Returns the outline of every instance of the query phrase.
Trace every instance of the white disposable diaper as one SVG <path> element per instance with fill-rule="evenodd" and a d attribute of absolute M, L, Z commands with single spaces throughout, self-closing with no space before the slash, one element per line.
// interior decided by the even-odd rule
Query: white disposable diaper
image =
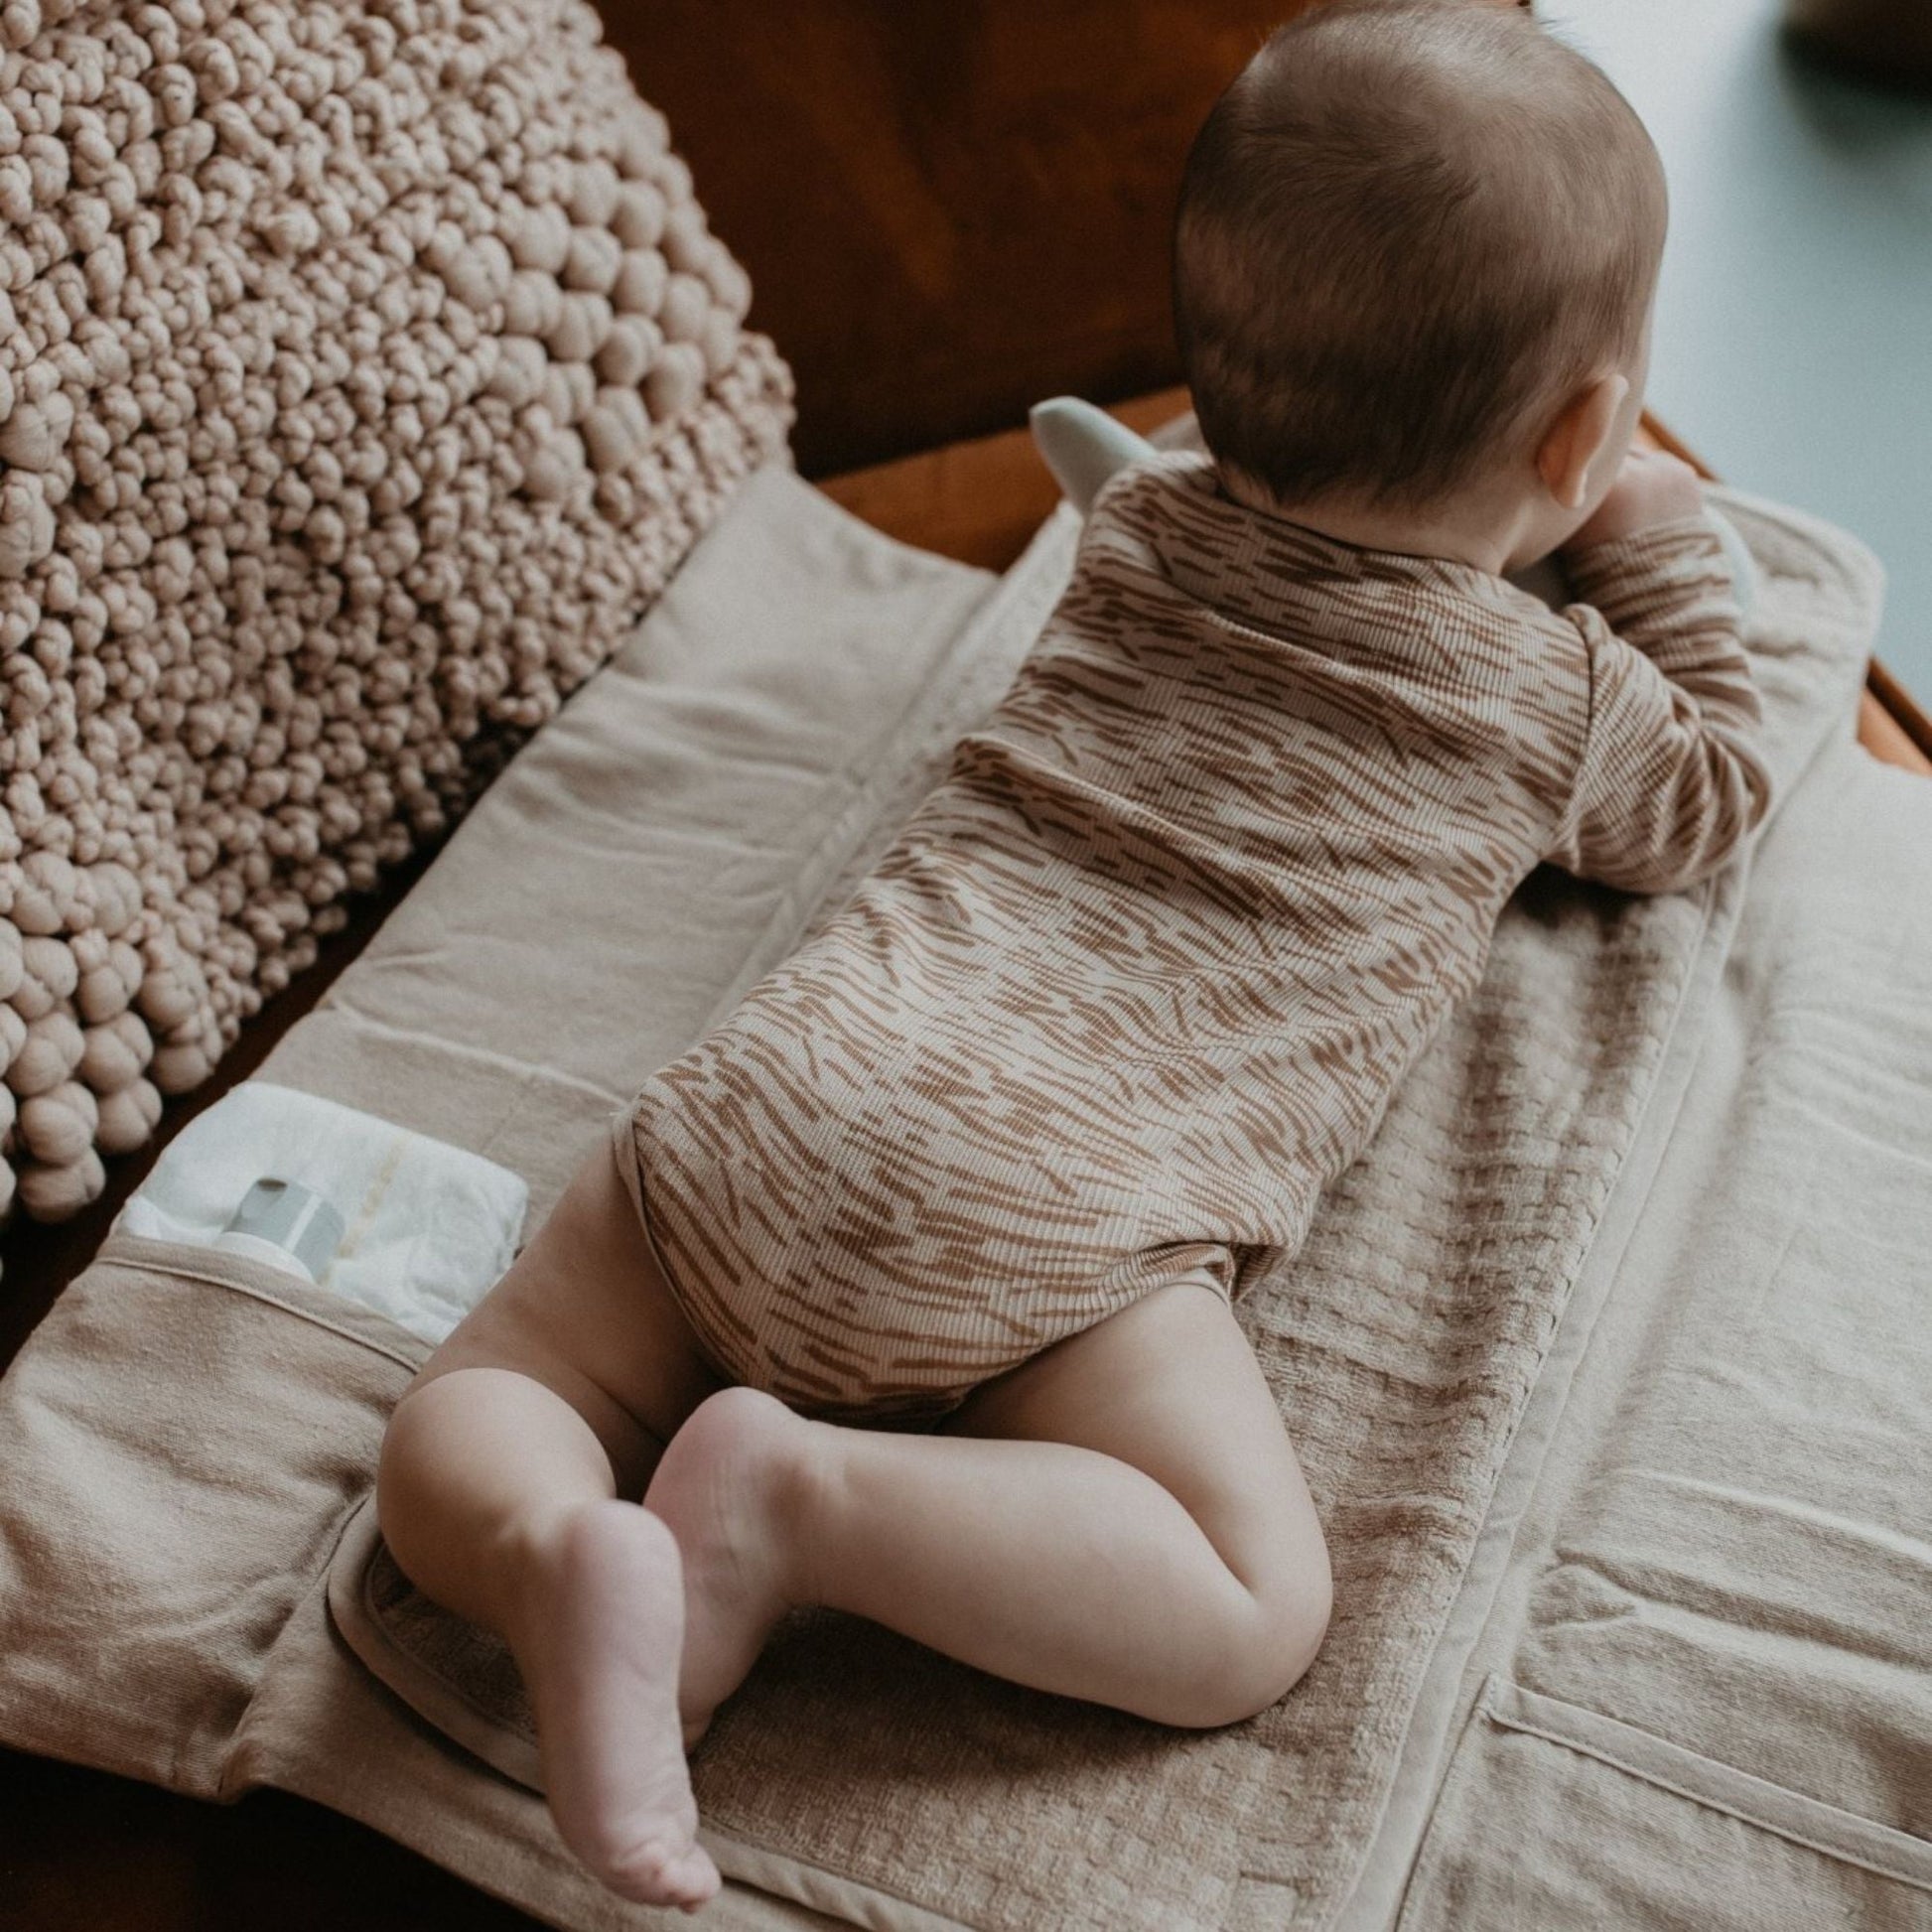
<path fill-rule="evenodd" d="M 262 1178 L 292 1183 L 321 1197 L 320 1217 L 332 1231 L 340 1216 L 340 1238 L 309 1254 L 317 1285 L 382 1313 L 427 1342 L 439 1343 L 502 1274 L 513 1258 L 527 1203 L 527 1187 L 519 1175 L 485 1159 L 334 1102 L 265 1081 L 246 1081 L 185 1127 L 116 1219 L 118 1233 L 203 1246 L 228 1246 L 272 1261 L 262 1244 L 220 1239 L 249 1191 Z"/>

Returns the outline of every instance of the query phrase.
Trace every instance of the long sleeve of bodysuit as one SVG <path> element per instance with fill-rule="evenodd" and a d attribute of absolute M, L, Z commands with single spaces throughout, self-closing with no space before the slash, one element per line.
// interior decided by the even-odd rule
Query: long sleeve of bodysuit
<path fill-rule="evenodd" d="M 1588 659 L 1590 698 L 1586 742 L 1575 790 L 1548 858 L 1573 873 L 1627 891 L 1653 893 L 1685 888 L 1718 869 L 1766 813 L 1772 784 L 1758 748 L 1760 705 L 1739 635 L 1739 615 L 1724 550 L 1706 519 L 1688 516 L 1567 554 L 1565 562 L 1578 602 L 1563 615 L 1578 625 Z"/>

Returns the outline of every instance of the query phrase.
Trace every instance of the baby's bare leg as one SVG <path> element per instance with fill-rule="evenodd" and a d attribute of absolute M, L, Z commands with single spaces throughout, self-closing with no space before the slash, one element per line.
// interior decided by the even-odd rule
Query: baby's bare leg
<path fill-rule="evenodd" d="M 852 1610 L 999 1676 L 1181 1725 L 1216 1725 L 1251 1716 L 1279 1699 L 1309 1667 L 1326 1627 L 1330 1579 L 1320 1530 L 1272 1395 L 1226 1304 L 1209 1288 L 1183 1283 L 1160 1292 L 983 1388 L 935 1437 L 856 1430 L 803 1421 L 752 1390 L 730 1389 L 708 1400 L 665 1453 L 646 1499 L 676 1530 L 688 1564 L 684 1719 L 695 1727 L 745 1674 L 781 1598 Z M 715 1523 L 734 1519 L 770 1525 L 762 1558 L 735 1557 L 731 1597 L 707 1596 Z"/>
<path fill-rule="evenodd" d="M 607 1150 L 601 1148 L 503 1280 L 439 1349 L 395 1410 L 377 1480 L 381 1526 L 398 1563 L 426 1593 L 509 1641 L 536 1707 L 549 1800 L 563 1837 L 605 1882 L 633 1899 L 695 1907 L 719 1887 L 716 1867 L 694 1841 L 696 1822 L 677 1709 L 684 1599 L 682 1568 L 671 1530 L 634 1502 L 655 1467 L 663 1442 L 718 1385 L 661 1280 Z"/>

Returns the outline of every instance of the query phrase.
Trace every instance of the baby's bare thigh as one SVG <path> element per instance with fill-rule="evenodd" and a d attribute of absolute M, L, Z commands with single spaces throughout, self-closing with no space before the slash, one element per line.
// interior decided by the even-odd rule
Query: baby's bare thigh
<path fill-rule="evenodd" d="M 449 1336 L 423 1370 L 423 1381 L 458 1368 L 484 1366 L 515 1369 L 550 1387 L 583 1414 L 611 1449 L 626 1435 L 625 1423 L 664 1444 L 703 1399 L 723 1386 L 667 1284 L 617 1170 L 608 1140 L 601 1139 L 549 1216 L 495 1287 Z"/>
<path fill-rule="evenodd" d="M 1069 1443 L 1115 1456 L 1156 1479 L 1186 1508 L 1232 1571 L 1259 1595 L 1327 1598 L 1328 1565 L 1320 1527 L 1279 1407 L 1226 1300 L 1210 1285 L 1188 1280 L 1162 1289 L 975 1390 L 939 1427 L 950 1434 Z"/>

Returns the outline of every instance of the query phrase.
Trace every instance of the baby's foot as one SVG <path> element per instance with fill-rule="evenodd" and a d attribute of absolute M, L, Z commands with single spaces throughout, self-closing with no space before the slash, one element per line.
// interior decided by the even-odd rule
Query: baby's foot
<path fill-rule="evenodd" d="M 680 1731 L 677 1693 L 685 1598 L 677 1545 L 666 1524 L 636 1505 L 610 1500 L 573 1512 L 533 1568 L 514 1647 L 535 1707 L 549 1804 L 564 1841 L 604 1884 L 627 1899 L 694 1910 L 717 1891 L 722 1879 L 711 1858 L 695 1842 L 697 1818 Z"/>
<path fill-rule="evenodd" d="M 801 1493 L 817 1428 L 768 1395 L 743 1386 L 716 1392 L 697 1407 L 665 1449 L 646 1493 L 645 1506 L 669 1525 L 677 1540 L 683 1563 L 685 1631 L 679 1701 L 686 1746 L 696 1744 L 719 1705 L 743 1683 L 777 1621 L 795 1600 L 790 1578 L 796 1498 Z"/>

